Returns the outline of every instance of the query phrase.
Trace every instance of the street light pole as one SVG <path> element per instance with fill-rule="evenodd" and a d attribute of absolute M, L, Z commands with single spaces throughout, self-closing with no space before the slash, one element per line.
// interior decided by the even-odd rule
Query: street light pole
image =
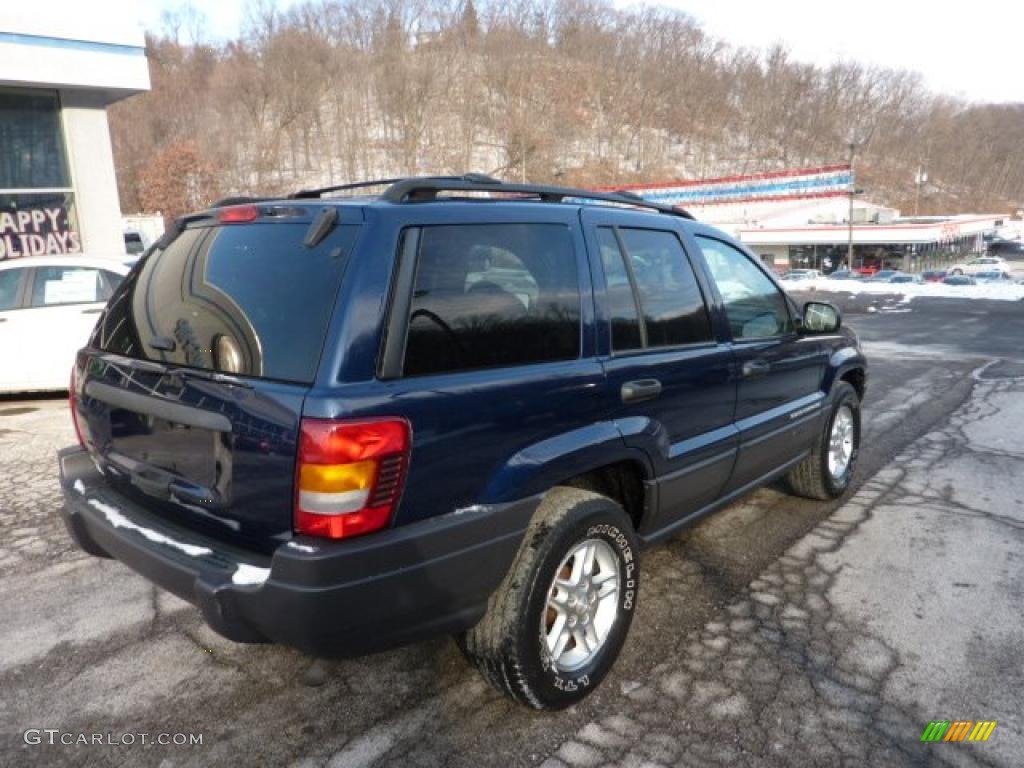
<path fill-rule="evenodd" d="M 854 160 L 857 143 L 851 141 L 849 144 L 849 161 L 851 177 L 850 181 L 849 192 L 848 231 L 847 264 L 848 269 L 853 270 L 854 266 L 853 261 L 853 221 L 854 199 L 856 189 L 854 171 Z"/>

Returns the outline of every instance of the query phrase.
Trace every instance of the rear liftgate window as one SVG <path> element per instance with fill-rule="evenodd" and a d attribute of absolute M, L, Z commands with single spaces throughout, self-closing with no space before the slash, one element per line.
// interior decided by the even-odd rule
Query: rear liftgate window
<path fill-rule="evenodd" d="M 403 371 L 410 376 L 576 359 L 580 351 L 580 297 L 576 259 L 570 232 L 564 225 L 515 224 L 507 225 L 470 225 L 426 227 L 421 230 Z"/>
<path fill-rule="evenodd" d="M 91 343 L 109 352 L 184 366 L 309 384 L 314 377 L 347 258 L 359 227 L 339 226 L 312 249 L 302 244 L 310 222 L 188 227 L 162 251 L 152 253 L 115 294 Z"/>

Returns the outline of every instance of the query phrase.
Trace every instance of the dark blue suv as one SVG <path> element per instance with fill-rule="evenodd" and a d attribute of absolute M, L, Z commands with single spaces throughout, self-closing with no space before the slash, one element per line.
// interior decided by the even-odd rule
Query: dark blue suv
<path fill-rule="evenodd" d="M 397 180 L 375 197 L 327 197 L 362 185 L 301 192 L 286 199 L 234 201 L 180 220 L 120 285 L 74 365 L 70 404 L 80 444 L 59 454 L 67 527 L 82 550 L 120 561 L 198 607 L 211 627 L 236 642 L 280 642 L 314 655 L 353 656 L 449 632 L 495 687 L 536 708 L 559 708 L 579 700 L 600 683 L 621 650 L 637 602 L 640 579 L 639 546 L 656 542 L 765 483 L 784 476 L 799 495 L 827 500 L 846 491 L 857 459 L 867 362 L 833 306 L 811 302 L 799 310 L 753 255 L 731 238 L 677 210 L 628 195 L 500 182 L 474 175 Z"/>

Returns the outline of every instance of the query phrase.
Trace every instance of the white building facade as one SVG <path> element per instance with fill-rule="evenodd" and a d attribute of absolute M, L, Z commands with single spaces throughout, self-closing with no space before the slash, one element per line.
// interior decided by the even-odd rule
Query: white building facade
<path fill-rule="evenodd" d="M 150 88 L 143 33 L 131 15 L 103 12 L 90 2 L 71 5 L 43 1 L 35 4 L 4 4 L 0 9 L 0 259 L 82 252 L 97 255 L 115 255 L 124 253 L 124 240 L 106 108 L 112 103 Z"/>
<path fill-rule="evenodd" d="M 934 262 L 984 252 L 986 239 L 1006 223 L 1006 217 L 999 214 L 901 218 L 899 210 L 858 197 L 852 167 L 848 163 L 695 181 L 683 181 L 628 186 L 624 188 L 649 200 L 686 207 L 698 220 L 711 224 L 732 234 L 761 256 L 765 263 L 780 273 L 793 268 L 811 268 L 829 272 L 841 267 L 872 270 L 884 268 L 921 269 Z"/>

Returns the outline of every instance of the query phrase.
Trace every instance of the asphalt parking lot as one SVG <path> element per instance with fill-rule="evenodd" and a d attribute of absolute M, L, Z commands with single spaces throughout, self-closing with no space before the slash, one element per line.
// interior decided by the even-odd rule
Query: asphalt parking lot
<path fill-rule="evenodd" d="M 914 300 L 906 313 L 883 301 L 870 306 L 843 299 L 847 321 L 865 340 L 871 367 L 858 487 L 850 497 L 832 505 L 796 499 L 767 488 L 644 555 L 640 605 L 624 655 L 603 687 L 579 707 L 551 715 L 520 709 L 486 687 L 447 638 L 355 661 L 316 662 L 283 648 L 235 645 L 204 628 L 193 609 L 114 562 L 94 560 L 74 550 L 60 523 L 54 451 L 74 440 L 63 399 L 0 401 L 0 760 L 2 765 L 468 765 L 952 765 L 1011 766 L 1024 754 L 1024 624 L 1020 613 L 1024 568 L 1024 302 Z M 202 734 L 202 745 L 72 744 L 25 743 L 27 729 L 53 729 L 72 734 Z M 920 737 L 930 720 L 998 720 L 989 742 L 921 744 Z"/>

